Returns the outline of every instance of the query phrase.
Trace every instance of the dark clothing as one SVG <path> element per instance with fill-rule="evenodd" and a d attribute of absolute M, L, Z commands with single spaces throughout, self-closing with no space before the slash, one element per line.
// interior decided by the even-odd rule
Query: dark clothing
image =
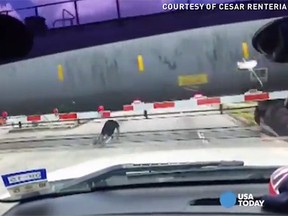
<path fill-rule="evenodd" d="M 106 136 L 104 135 L 111 136 L 113 135 L 116 128 L 119 128 L 119 125 L 117 121 L 111 120 L 107 120 L 109 121 L 106 121 L 102 129 L 101 134 L 101 135 Z"/>

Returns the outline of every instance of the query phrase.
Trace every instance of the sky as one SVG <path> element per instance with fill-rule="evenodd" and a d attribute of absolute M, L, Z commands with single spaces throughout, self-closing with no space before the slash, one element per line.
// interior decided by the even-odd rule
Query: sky
<path fill-rule="evenodd" d="M 80 18 L 80 23 L 84 24 L 85 23 L 114 19 L 117 17 L 116 4 L 116 0 L 84 0 L 78 2 L 78 6 Z M 162 12 L 162 3 L 187 3 L 187 0 L 119 0 L 120 4 L 121 16 L 124 17 Z M 66 3 L 50 6 L 44 7 L 39 9 L 39 15 L 44 17 L 46 19 L 46 23 L 50 28 L 53 22 L 58 19 L 62 19 L 62 10 L 65 9 L 75 15 L 75 11 L 73 3 Z M 33 6 L 56 2 L 64 1 L 66 0 L 0 0 L 0 11 Z M 10 13 L 10 15 L 22 20 L 27 16 L 31 16 L 35 14 L 33 9 Z M 219 0 L 190 0 L 192 1 L 203 2 L 207 1 L 211 2 L 219 2 Z M 63 24 L 58 22 L 55 27 L 59 27 Z M 66 14 L 65 17 L 69 17 L 71 16 Z M 226 0 L 220 0 L 223 1 L 228 1 Z"/>

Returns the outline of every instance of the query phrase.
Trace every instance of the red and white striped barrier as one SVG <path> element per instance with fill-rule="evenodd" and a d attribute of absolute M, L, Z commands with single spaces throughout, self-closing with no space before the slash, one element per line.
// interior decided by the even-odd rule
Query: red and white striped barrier
<path fill-rule="evenodd" d="M 248 92 L 244 94 L 240 95 L 225 96 L 217 97 L 211 97 L 199 96 L 191 98 L 187 100 L 168 101 L 164 102 L 145 103 L 141 102 L 134 102 L 130 105 L 123 105 L 123 111 L 143 111 L 145 110 L 150 111 L 160 109 L 170 108 L 179 109 L 195 109 L 200 106 L 205 105 L 218 105 L 228 103 L 254 102 L 261 101 L 280 99 L 286 99 L 288 95 L 288 91 L 263 92 L 255 91 L 257 92 Z"/>
<path fill-rule="evenodd" d="M 94 111 L 88 112 L 77 112 L 69 113 L 49 114 L 38 115 L 20 116 L 12 116 L 7 118 L 6 124 L 17 124 L 20 122 L 25 124 L 26 123 L 36 123 L 47 122 L 45 123 L 54 122 L 62 122 L 73 121 L 89 119 L 98 118 L 107 118 L 111 117 L 111 112 L 107 110 L 103 110 L 105 111 L 99 112 L 99 113 Z"/>
<path fill-rule="evenodd" d="M 238 95 L 215 97 L 207 97 L 200 95 L 195 95 L 194 97 L 187 100 L 167 101 L 162 102 L 146 103 L 142 102 L 139 100 L 135 100 L 132 104 L 123 106 L 123 112 L 113 112 L 105 110 L 104 111 L 104 107 L 99 108 L 98 111 L 84 112 L 62 113 L 58 113 L 41 115 L 19 116 L 12 116 L 7 118 L 6 124 L 18 124 L 18 122 L 24 123 L 43 122 L 62 122 L 101 118 L 118 117 L 124 117 L 128 115 L 139 114 L 145 110 L 149 112 L 158 111 L 164 111 L 170 109 L 174 111 L 181 110 L 191 110 L 199 108 L 199 106 L 208 105 L 217 105 L 230 103 L 234 103 L 253 102 L 270 100 L 281 99 L 286 99 L 288 95 L 288 91 L 262 92 L 256 91 L 254 92 L 248 92 L 244 94 Z"/>

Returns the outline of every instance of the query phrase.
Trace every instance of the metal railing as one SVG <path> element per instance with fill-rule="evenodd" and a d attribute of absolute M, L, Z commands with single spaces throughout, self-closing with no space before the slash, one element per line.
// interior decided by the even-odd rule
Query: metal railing
<path fill-rule="evenodd" d="M 76 24 L 78 25 L 80 24 L 79 19 L 78 7 L 77 2 L 82 1 L 86 1 L 84 0 L 67 0 L 65 1 L 61 1 L 53 3 L 44 4 L 40 5 L 37 5 L 30 7 L 21 8 L 13 10 L 4 10 L 0 11 L 1 14 L 5 14 L 8 15 L 13 12 L 20 12 L 26 10 L 34 10 L 34 14 L 30 15 L 33 16 L 39 16 L 39 9 L 42 8 L 49 7 L 47 6 L 59 5 L 67 3 L 73 3 L 75 11 L 75 15 L 66 9 L 63 9 L 62 12 L 62 19 L 58 19 L 53 22 L 52 26 L 54 27 L 58 21 L 59 23 L 61 20 L 64 27 L 65 25 L 65 21 L 70 21 L 71 25 L 73 25 L 73 21 L 76 17 Z M 70 15 L 72 17 L 70 18 L 65 18 L 65 13 Z"/>
<path fill-rule="evenodd" d="M 62 12 L 62 19 L 58 19 L 53 22 L 53 28 L 55 28 L 55 27 L 58 22 L 62 22 L 62 26 L 66 26 L 66 21 L 69 21 L 70 22 L 70 26 L 72 26 L 74 23 L 75 16 L 69 11 L 65 9 L 63 9 Z M 70 15 L 70 17 L 65 17 L 65 13 L 66 14 Z"/>
<path fill-rule="evenodd" d="M 4 14 L 8 15 L 12 13 L 13 12 L 20 12 L 26 10 L 32 10 L 35 12 L 30 16 L 40 16 L 39 13 L 39 9 L 51 6 L 66 4 L 68 3 L 73 4 L 75 14 L 72 13 L 65 8 L 62 11 L 62 19 L 56 19 L 52 24 L 53 27 L 56 28 L 55 27 L 58 22 L 62 22 L 62 25 L 65 26 L 65 21 L 69 21 L 70 23 L 70 25 L 74 25 L 74 20 L 76 20 L 75 26 L 76 25 L 83 24 L 85 23 L 80 23 L 79 3 L 79 2 L 86 1 L 90 1 L 88 0 L 65 0 L 67 1 L 62 1 L 51 3 L 44 4 L 40 5 L 30 6 L 32 7 L 19 8 L 12 10 L 2 10 L 1 9 L 0 14 Z M 115 11 L 116 9 L 117 17 L 115 18 L 119 19 L 121 18 L 120 7 L 120 5 L 119 0 L 115 0 L 115 4 L 116 6 Z M 71 17 L 69 18 L 65 17 L 65 14 L 69 14 Z M 92 1 L 95 2 L 95 0 Z"/>
<path fill-rule="evenodd" d="M 65 26 L 66 21 L 70 21 L 70 25 L 74 25 L 74 20 L 76 21 L 75 25 L 83 24 L 91 22 L 97 22 L 97 20 L 90 21 L 86 22 L 80 22 L 81 18 L 85 18 L 85 15 L 80 15 L 81 7 L 81 2 L 86 2 L 90 1 L 92 6 L 92 1 L 95 6 L 98 2 L 97 8 L 101 10 L 101 4 L 103 0 L 99 0 L 97 3 L 97 0 L 65 0 L 67 1 L 62 1 L 51 3 L 22 8 L 17 8 L 14 10 L 0 10 L 0 14 L 10 14 L 13 12 L 18 12 L 30 10 L 34 11 L 30 16 L 41 16 L 40 11 L 41 8 L 49 9 L 47 7 L 58 5 L 59 6 L 65 4 L 69 4 L 69 6 L 73 7 L 74 13 L 68 11 L 67 7 L 63 9 L 62 14 L 62 18 L 52 21 L 51 25 L 46 24 L 54 29 L 57 23 L 62 22 L 62 26 Z M 111 4 L 112 11 L 106 13 L 113 13 L 107 18 L 101 19 L 100 21 L 125 18 L 126 17 L 134 17 L 138 16 L 151 14 L 162 13 L 167 12 L 163 10 L 161 5 L 163 4 L 161 0 L 145 1 L 148 3 L 144 9 L 143 4 L 144 0 L 128 1 L 130 0 L 113 0 L 110 2 L 115 4 Z M 193 3 L 194 0 L 179 0 L 178 3 Z M 227 2 L 227 0 L 219 0 L 218 3 Z M 65 17 L 65 14 L 69 14 L 71 17 L 69 18 Z M 133 1 L 133 8 L 129 7 L 131 4 Z M 207 0 L 203 0 L 202 4 L 203 2 L 208 3 Z M 147 11 L 150 6 L 151 11 Z M 124 10 L 130 8 L 130 12 L 129 10 Z M 248 0 L 242 0 L 243 2 Z M 149 1 L 152 5 L 149 5 Z M 26 17 L 22 17 L 23 20 Z M 142 4 L 137 4 L 140 2 Z M 197 1 L 199 4 L 199 0 Z"/>

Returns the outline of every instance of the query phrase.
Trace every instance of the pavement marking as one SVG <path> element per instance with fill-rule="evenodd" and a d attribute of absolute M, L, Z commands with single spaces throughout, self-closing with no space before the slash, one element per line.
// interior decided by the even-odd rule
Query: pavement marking
<path fill-rule="evenodd" d="M 204 134 L 205 133 L 201 131 L 197 131 L 197 132 L 198 137 L 203 141 L 201 142 L 206 144 L 210 142 L 205 138 Z"/>

